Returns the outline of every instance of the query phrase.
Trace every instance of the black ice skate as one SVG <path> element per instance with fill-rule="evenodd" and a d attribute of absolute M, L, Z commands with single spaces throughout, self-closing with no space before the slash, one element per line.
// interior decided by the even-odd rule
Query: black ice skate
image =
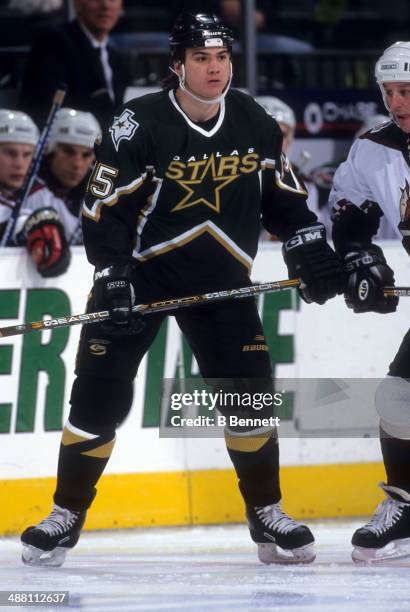
<path fill-rule="evenodd" d="M 25 564 L 35 566 L 61 566 L 64 562 L 67 550 L 73 548 L 79 540 L 81 530 L 85 520 L 86 512 L 74 512 L 54 504 L 53 509 L 49 516 L 43 520 L 36 526 L 29 527 L 22 533 L 21 540 L 23 545 L 22 560 Z"/>
<path fill-rule="evenodd" d="M 261 507 L 247 507 L 247 517 L 251 538 L 258 546 L 258 557 L 261 562 L 266 564 L 275 563 L 309 563 L 315 560 L 315 555 L 313 546 L 314 538 L 308 527 L 292 519 L 281 510 L 281 501 L 272 505 Z"/>
<path fill-rule="evenodd" d="M 353 534 L 352 541 L 353 546 L 352 559 L 358 563 L 369 563 L 403 557 L 410 556 L 410 494 L 399 488 L 381 483 L 380 485 L 387 495 L 386 499 L 379 504 L 372 519 Z"/>

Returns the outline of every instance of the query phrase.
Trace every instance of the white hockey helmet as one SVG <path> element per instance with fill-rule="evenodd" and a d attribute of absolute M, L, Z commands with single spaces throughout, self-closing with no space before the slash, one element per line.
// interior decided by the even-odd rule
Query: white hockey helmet
<path fill-rule="evenodd" d="M 375 70 L 375 78 L 380 88 L 385 106 L 390 111 L 386 101 L 383 84 L 387 82 L 410 82 L 410 42 L 398 41 L 386 49 L 376 63 Z"/>
<path fill-rule="evenodd" d="M 278 122 L 289 126 L 293 131 L 296 126 L 296 120 L 295 115 L 291 107 L 281 100 L 275 97 L 269 96 L 259 96 L 254 99 Z"/>
<path fill-rule="evenodd" d="M 88 112 L 79 111 L 69 108 L 62 108 L 57 113 L 52 126 L 50 135 L 47 146 L 47 152 L 50 153 L 54 151 L 58 143 L 62 143 L 75 145 L 79 145 L 92 148 L 96 140 L 101 134 L 101 129 L 97 120 L 94 115 Z"/>
<path fill-rule="evenodd" d="M 34 146 L 37 144 L 39 137 L 39 133 L 38 129 L 33 121 L 26 113 L 19 111 L 4 109 L 0 109 L 0 143 L 11 142 L 9 143 L 29 144 Z"/>

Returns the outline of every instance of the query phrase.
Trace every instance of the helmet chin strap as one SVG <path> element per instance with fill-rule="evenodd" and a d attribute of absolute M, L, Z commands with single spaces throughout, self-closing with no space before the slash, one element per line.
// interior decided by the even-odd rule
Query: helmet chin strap
<path fill-rule="evenodd" d="M 233 77 L 233 73 L 232 62 L 230 62 L 230 73 L 228 82 L 224 90 L 221 95 L 215 98 L 209 99 L 202 98 L 196 95 L 192 92 L 185 86 L 186 74 L 185 67 L 183 63 L 181 63 L 181 74 L 178 74 L 170 65 L 170 70 L 178 77 L 179 83 L 180 88 L 187 94 L 194 99 L 199 102 L 210 105 L 218 103 L 222 101 L 225 97 L 230 87 Z"/>

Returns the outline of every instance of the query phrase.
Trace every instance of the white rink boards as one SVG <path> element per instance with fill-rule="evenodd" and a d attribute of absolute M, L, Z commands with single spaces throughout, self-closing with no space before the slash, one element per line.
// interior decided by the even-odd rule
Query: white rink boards
<path fill-rule="evenodd" d="M 62 425 L 67 417 L 74 365 L 80 326 L 70 328 L 61 353 L 55 340 L 49 331 L 1 339 L 0 347 L 5 365 L 0 377 L 0 440 L 8 462 L 0 462 L 0 480 L 52 477 L 55 472 Z M 402 298 L 397 312 L 389 315 L 355 315 L 345 307 L 344 299 L 340 296 L 321 306 L 300 302 L 291 306 L 292 299 L 279 311 L 273 346 L 279 342 L 289 345 L 292 355 L 286 357 L 287 363 L 279 355 L 275 375 L 280 378 L 324 378 L 328 377 L 383 378 L 409 324 L 408 313 L 410 298 Z M 196 453 L 197 440 L 188 445 L 180 439 L 159 439 L 157 428 L 143 423 L 150 408 L 148 378 L 151 373 L 150 364 L 144 358 L 136 380 L 133 407 L 125 423 L 119 430 L 119 441 L 107 467 L 106 474 L 169 472 L 181 470 L 187 465 L 192 469 L 225 469 L 231 466 L 224 451 L 223 440 L 208 439 Z M 2 249 L 0 261 L 0 291 L 4 312 L 0 314 L 0 325 L 15 325 L 33 313 L 48 314 L 46 300 L 53 301 L 54 312 L 66 308 L 77 314 L 83 312 L 92 277 L 92 268 L 86 259 L 81 247 L 74 247 L 72 263 L 67 273 L 56 279 L 43 279 L 36 273 L 23 249 Z M 282 461 L 283 465 L 306 465 L 343 462 L 349 453 L 354 452 L 356 461 L 379 461 L 378 445 L 363 445 L 363 450 L 358 452 L 357 445 L 342 441 L 339 448 L 297 440 L 292 443 L 289 439 L 283 444 Z M 255 283 L 288 278 L 278 243 L 261 243 L 251 277 Z M 156 386 L 160 386 L 162 378 L 174 378 L 181 349 L 181 338 L 175 322 L 171 316 L 166 334 L 162 368 L 154 371 Z M 396 273 L 396 284 L 410 284 L 409 259 L 398 241 L 385 246 L 386 257 Z M 48 344 L 54 349 L 49 356 L 43 349 L 44 370 L 33 368 L 36 352 Z M 262 296 L 259 305 L 261 313 L 265 313 L 267 296 Z M 265 333 L 270 334 L 269 310 L 265 320 Z M 140 453 L 131 452 L 137 443 Z M 34 339 L 43 346 L 33 347 Z M 7 318 L 7 312 L 16 314 Z"/>
<path fill-rule="evenodd" d="M 243 520 L 243 508 L 223 438 L 163 438 L 158 433 L 161 379 L 187 379 L 195 374 L 195 362 L 181 338 L 174 319 L 170 317 L 141 365 L 136 383 L 132 411 L 118 431 L 118 439 L 87 521 L 87 529 L 107 529 L 115 527 L 216 524 Z M 0 506 L 0 533 L 18 533 L 25 525 L 35 523 L 49 512 L 62 428 L 67 416 L 77 342 L 80 330 L 80 326 L 0 339 L 0 441 L 4 460 L 0 461 L 0 486 L 7 503 Z M 322 306 L 297 301 L 295 291 L 261 296 L 259 307 L 277 378 L 292 380 L 326 378 L 376 379 L 383 377 L 409 325 L 410 298 L 402 298 L 397 313 L 386 315 L 355 315 L 347 309 L 341 295 Z M 381 497 L 375 484 L 383 478 L 378 439 L 364 436 L 349 419 L 342 436 L 337 417 L 345 412 L 336 401 L 326 411 L 327 422 L 305 406 L 305 395 L 295 393 L 292 412 L 283 419 L 279 427 L 284 509 L 300 519 L 368 514 Z M 56 279 L 41 279 L 23 249 L 2 249 L 0 261 L 0 325 L 14 325 L 22 321 L 83 312 L 93 271 L 80 247 L 74 247 L 71 265 L 67 273 Z M 287 276 L 278 243 L 261 243 L 251 278 L 256 282 L 279 280 Z M 384 245 L 387 259 L 395 271 L 398 284 L 406 284 L 410 278 L 408 257 L 397 242 Z M 316 431 L 323 426 L 328 436 L 316 438 Z M 361 405 L 355 412 L 356 422 L 364 411 Z M 213 504 L 215 497 L 224 499 L 224 504 Z M 321 488 L 330 492 L 324 499 L 320 494 Z M 182 361 L 184 374 L 179 374 Z"/>

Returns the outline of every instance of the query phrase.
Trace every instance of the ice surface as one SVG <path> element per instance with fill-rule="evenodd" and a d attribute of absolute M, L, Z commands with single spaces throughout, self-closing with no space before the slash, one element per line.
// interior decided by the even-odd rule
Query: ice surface
<path fill-rule="evenodd" d="M 0 538 L 0 590 L 70 591 L 70 609 L 92 611 L 155 611 L 176 610 L 184 612 L 234 611 L 361 612 L 401 612 L 410 610 L 410 593 L 409 589 L 410 559 L 392 561 L 372 567 L 354 565 L 350 559 L 352 533 L 363 521 L 334 520 L 309 523 L 316 537 L 317 560 L 309 566 L 264 566 L 257 562 L 255 545 L 250 541 L 246 526 L 171 528 L 84 533 L 75 549 L 68 554 L 63 568 L 31 568 L 21 565 L 19 538 Z M 69 608 L 35 606 L 35 610 L 65 610 Z M 2 607 L 0 610 L 23 610 L 29 607 Z"/>

